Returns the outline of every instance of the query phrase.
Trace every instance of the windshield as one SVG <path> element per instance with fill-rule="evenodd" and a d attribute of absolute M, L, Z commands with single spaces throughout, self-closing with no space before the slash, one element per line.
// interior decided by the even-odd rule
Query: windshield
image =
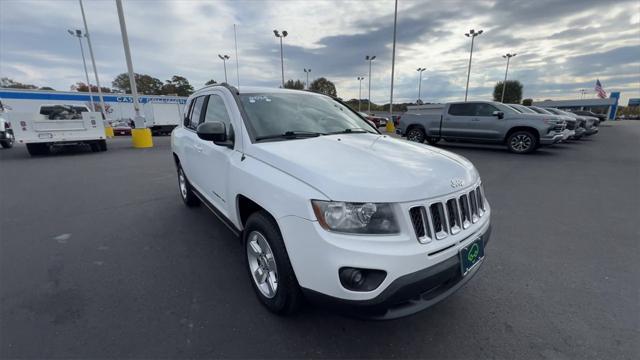
<path fill-rule="evenodd" d="M 554 114 L 542 108 L 536 107 L 530 107 L 530 108 L 538 113 L 543 114 L 550 115 L 554 115 Z"/>
<path fill-rule="evenodd" d="M 513 104 L 514 105 L 510 105 L 519 111 L 523 113 L 537 114 L 536 112 L 527 107 L 523 105 Z"/>
<path fill-rule="evenodd" d="M 326 96 L 304 93 L 263 93 L 243 94 L 239 96 L 248 117 L 248 125 L 251 129 L 255 138 L 276 137 L 283 134 L 300 133 L 323 135 L 332 133 L 347 132 L 357 133 L 362 132 L 377 133 L 369 124 L 344 105 Z"/>
<path fill-rule="evenodd" d="M 501 111 L 504 113 L 511 114 L 517 114 L 520 112 L 516 110 L 509 105 L 497 103 L 493 104 Z"/>

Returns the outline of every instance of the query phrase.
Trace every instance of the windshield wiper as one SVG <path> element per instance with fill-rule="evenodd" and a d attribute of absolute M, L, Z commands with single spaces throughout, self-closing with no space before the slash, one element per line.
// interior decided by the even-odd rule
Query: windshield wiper
<path fill-rule="evenodd" d="M 372 133 L 362 128 L 348 128 L 341 131 L 338 131 L 327 133 L 327 135 L 336 134 L 340 134 L 359 133 Z"/>
<path fill-rule="evenodd" d="M 304 138 L 317 137 L 326 134 L 324 133 L 304 131 L 286 131 L 285 133 L 279 134 L 260 136 L 256 137 L 256 141 L 281 138 L 286 139 L 291 139 Z"/>

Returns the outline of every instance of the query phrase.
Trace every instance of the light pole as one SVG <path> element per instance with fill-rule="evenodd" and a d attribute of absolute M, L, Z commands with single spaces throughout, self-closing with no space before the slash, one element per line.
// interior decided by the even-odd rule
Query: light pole
<path fill-rule="evenodd" d="M 581 99 L 583 99 L 585 94 L 587 91 L 584 89 L 580 89 L 581 97 Z"/>
<path fill-rule="evenodd" d="M 509 67 L 510 58 L 514 57 L 518 54 L 515 53 L 511 54 L 512 53 L 508 53 L 502 56 L 507 59 L 507 63 L 506 67 L 504 80 L 503 84 L 502 97 L 501 102 L 504 103 L 504 100 L 506 88 L 507 75 Z"/>
<path fill-rule="evenodd" d="M 358 110 L 360 113 L 361 109 L 361 89 L 362 81 L 364 78 L 364 76 L 358 76 L 357 79 L 359 82 L 359 91 L 358 106 Z"/>
<path fill-rule="evenodd" d="M 425 68 L 418 68 L 416 69 L 419 74 L 419 84 L 418 99 L 417 103 L 420 102 L 421 102 L 421 91 L 422 73 L 427 69 Z"/>
<path fill-rule="evenodd" d="M 389 118 L 392 123 L 387 123 L 387 129 L 390 129 L 388 124 L 393 124 L 393 103 L 394 81 L 395 58 L 396 42 L 396 34 L 397 16 L 398 0 L 395 0 L 394 21 L 393 36 L 392 57 L 391 80 L 390 99 Z"/>
<path fill-rule="evenodd" d="M 467 100 L 469 84 L 470 73 L 472 58 L 474 42 L 475 37 L 479 36 L 483 33 L 483 29 L 476 32 L 474 29 L 471 29 L 469 33 L 465 33 L 465 36 L 470 37 L 471 37 L 471 47 L 469 63 L 468 68 L 468 73 L 466 85 L 465 96 L 465 103 Z"/>
<path fill-rule="evenodd" d="M 306 87 L 308 91 L 309 88 L 309 74 L 311 71 L 311 69 L 308 69 L 304 68 L 304 72 L 306 73 Z"/>
<path fill-rule="evenodd" d="M 369 62 L 369 67 L 368 86 L 368 111 L 370 114 L 371 110 L 371 74 L 372 62 L 376 57 L 375 55 L 373 56 L 366 55 L 365 60 Z"/>
<path fill-rule="evenodd" d="M 226 67 L 226 60 L 230 59 L 230 57 L 228 55 L 224 55 L 218 54 L 218 56 L 223 62 L 225 77 L 225 83 L 228 83 Z"/>
<path fill-rule="evenodd" d="M 85 74 L 87 83 L 91 106 L 93 111 L 95 112 L 96 110 L 92 95 L 91 86 L 89 79 L 86 63 L 83 47 L 82 42 L 82 37 L 84 36 L 81 30 L 77 29 L 75 31 L 69 30 L 67 30 L 70 35 L 78 38 L 80 46 Z"/>
<path fill-rule="evenodd" d="M 84 26 L 85 30 L 85 34 L 87 41 L 91 59 L 97 87 L 99 97 L 101 105 L 101 112 L 103 116 L 103 119 L 106 119 L 106 109 L 102 93 L 94 55 L 92 48 L 92 45 L 87 23 L 85 14 L 82 0 L 79 0 L 80 7 L 83 19 Z"/>
<path fill-rule="evenodd" d="M 140 109 L 137 88 L 131 57 L 131 55 L 123 9 L 122 0 L 116 0 L 116 3 L 120 27 L 128 73 L 135 112 L 135 128 L 131 130 L 132 140 L 134 148 L 146 148 L 153 147 L 153 141 L 150 129 L 146 128 L 146 125 L 144 119 L 140 114 Z"/>
<path fill-rule="evenodd" d="M 273 30 L 275 36 L 280 39 L 281 59 L 282 79 L 282 88 L 284 88 L 285 81 L 284 78 L 284 74 L 283 55 L 283 38 L 287 36 L 288 35 L 288 31 L 283 30 L 281 34 L 280 34 L 278 30 Z"/>

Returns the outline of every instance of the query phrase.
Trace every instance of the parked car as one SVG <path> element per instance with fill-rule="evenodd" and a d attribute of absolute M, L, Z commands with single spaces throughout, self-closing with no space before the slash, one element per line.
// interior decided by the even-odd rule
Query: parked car
<path fill-rule="evenodd" d="M 372 122 L 373 122 L 376 127 L 383 127 L 387 125 L 388 119 L 384 117 L 375 116 L 374 114 L 368 114 L 364 112 L 360 112 L 360 116 L 361 115 Z"/>
<path fill-rule="evenodd" d="M 302 297 L 347 308 L 350 312 L 376 318 L 391 318 L 405 316 L 424 309 L 446 298 L 474 276 L 483 262 L 490 233 L 490 207 L 485 197 L 480 176 L 471 162 L 456 154 L 380 134 L 347 105 L 323 94 L 291 90 L 242 87 L 242 92 L 226 84 L 201 88 L 188 98 L 183 121 L 172 133 L 171 145 L 177 171 L 180 196 L 187 206 L 204 204 L 241 238 L 245 249 L 245 264 L 249 279 L 260 302 L 274 313 L 290 314 L 299 307 Z"/>
<path fill-rule="evenodd" d="M 565 121 L 566 124 L 566 128 L 563 132 L 563 141 L 568 139 L 572 139 L 576 137 L 577 120 L 573 116 L 569 116 L 558 114 L 552 113 L 559 119 Z M 540 114 L 534 111 L 526 106 L 518 104 L 504 104 L 521 113 L 534 114 L 541 117 L 542 120 L 546 119 L 549 116 L 546 114 Z"/>
<path fill-rule="evenodd" d="M 9 121 L 6 117 L 6 110 L 0 99 L 0 146 L 3 148 L 9 148 L 13 147 L 14 141 L 14 137 L 13 130 Z"/>
<path fill-rule="evenodd" d="M 589 117 L 581 115 L 574 114 L 576 118 L 583 121 L 580 122 L 580 126 L 584 127 L 585 131 L 583 135 L 588 136 L 595 134 L 599 131 L 596 124 L 597 118 Z M 536 106 L 528 106 L 533 110 L 542 114 L 549 114 L 553 115 L 554 113 L 545 108 L 540 107 Z"/>
<path fill-rule="evenodd" d="M 426 141 L 433 146 L 442 139 L 449 141 L 459 141 L 483 143 L 504 144 L 512 152 L 521 154 L 533 152 L 541 146 L 555 144 L 564 138 L 565 122 L 552 115 L 542 118 L 536 114 L 521 113 L 502 103 L 486 101 L 444 103 L 442 110 L 438 113 L 431 108 L 427 114 L 414 113 L 410 114 L 406 113 L 402 116 L 396 129 L 397 133 L 412 141 L 421 142 Z"/>
<path fill-rule="evenodd" d="M 605 114 L 599 113 L 595 113 L 591 111 L 583 110 L 570 110 L 570 112 L 579 115 L 594 117 L 598 118 L 599 122 L 603 122 L 607 120 L 608 118 L 609 117 Z"/>
<path fill-rule="evenodd" d="M 114 135 L 119 136 L 126 136 L 131 135 L 131 127 L 128 122 L 124 121 L 117 121 L 112 123 L 112 127 L 114 132 Z"/>
<path fill-rule="evenodd" d="M 555 115 L 564 116 L 572 119 L 575 123 L 575 134 L 572 139 L 578 140 L 585 136 L 587 131 L 586 130 L 586 120 L 580 118 L 575 114 L 554 108 L 545 108 L 543 109 Z"/>

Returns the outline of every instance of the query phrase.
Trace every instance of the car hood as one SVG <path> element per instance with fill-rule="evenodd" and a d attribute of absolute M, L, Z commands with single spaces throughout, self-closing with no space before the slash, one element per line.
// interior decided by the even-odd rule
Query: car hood
<path fill-rule="evenodd" d="M 455 185 L 461 180 L 466 187 L 476 183 L 478 179 L 478 174 L 473 165 L 466 159 L 453 153 L 425 145 L 398 139 L 383 135 L 357 133 L 323 136 L 312 138 L 282 141 L 257 143 L 248 148 L 247 154 L 276 168 L 304 182 L 318 190 L 331 200 L 358 202 L 398 202 L 418 200 L 444 195 L 459 190 Z"/>

